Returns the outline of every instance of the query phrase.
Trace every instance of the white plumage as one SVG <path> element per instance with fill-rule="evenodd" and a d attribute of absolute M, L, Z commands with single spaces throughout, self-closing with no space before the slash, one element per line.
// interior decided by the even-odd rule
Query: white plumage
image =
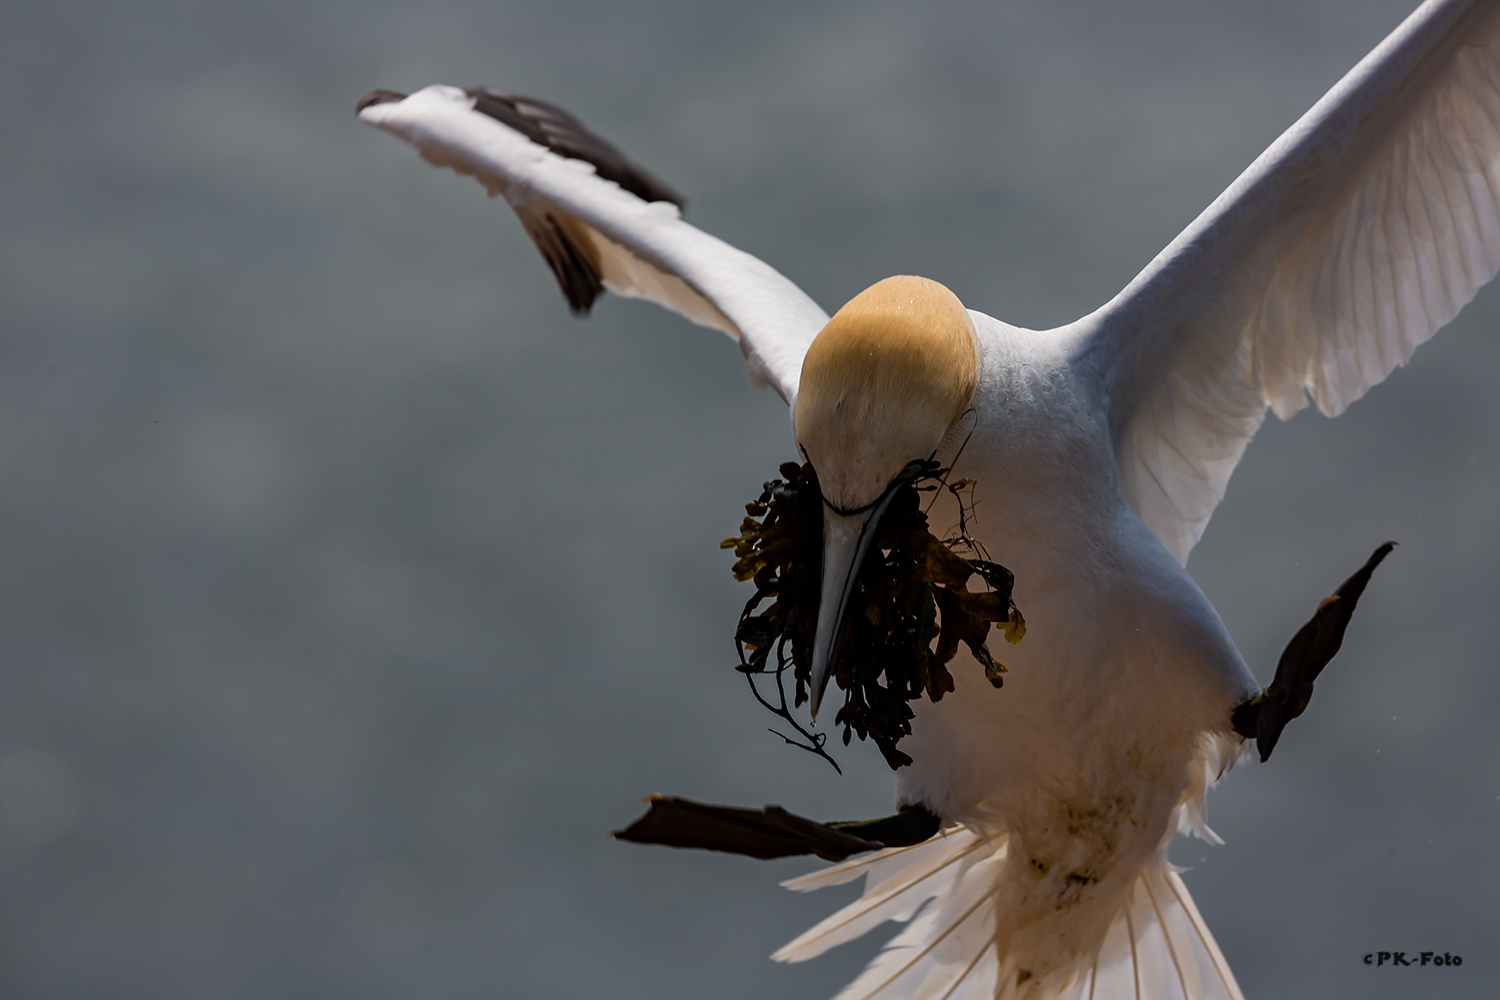
<path fill-rule="evenodd" d="M 1493 3 L 1429 0 L 1274 144 L 1114 299 L 1094 313 L 1055 331 L 1027 331 L 972 312 L 979 374 L 969 422 L 956 425 L 938 456 L 951 461 L 959 439 L 970 437 L 960 466 L 988 511 L 983 539 L 1014 571 L 1030 634 L 1005 659 L 1012 669 L 1002 692 L 991 688 L 968 657 L 954 662 L 957 690 L 938 704 L 922 703 L 905 749 L 916 761 L 896 774 L 898 803 L 922 803 L 945 819 L 945 832 L 923 845 L 880 852 L 789 883 L 804 890 L 865 877 L 865 896 L 787 945 L 775 957 L 802 961 L 894 919 L 908 925 L 841 998 L 1078 997 L 1239 997 L 1232 975 L 1165 854 L 1179 827 L 1216 840 L 1203 821 L 1203 793 L 1242 749 L 1228 716 L 1257 686 L 1213 610 L 1182 567 L 1268 407 L 1285 419 L 1311 400 L 1334 416 L 1405 361 L 1500 268 L 1500 11 Z M 562 234 L 579 266 L 617 293 L 647 298 L 738 339 L 751 375 L 795 404 L 805 351 L 829 316 L 776 270 L 683 222 L 675 205 L 645 200 L 476 109 L 472 92 L 434 86 L 409 97 L 371 95 L 360 117 L 413 143 L 429 161 L 472 175 L 511 204 L 532 234 Z"/>

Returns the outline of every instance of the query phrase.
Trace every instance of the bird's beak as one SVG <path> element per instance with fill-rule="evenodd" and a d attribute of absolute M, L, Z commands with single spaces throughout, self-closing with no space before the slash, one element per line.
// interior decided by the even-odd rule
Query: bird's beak
<path fill-rule="evenodd" d="M 824 538 L 820 603 L 816 626 L 811 673 L 811 715 L 816 718 L 835 657 L 847 604 L 859 570 L 882 516 L 896 493 L 891 488 L 878 502 L 855 513 L 845 515 L 824 504 Z"/>

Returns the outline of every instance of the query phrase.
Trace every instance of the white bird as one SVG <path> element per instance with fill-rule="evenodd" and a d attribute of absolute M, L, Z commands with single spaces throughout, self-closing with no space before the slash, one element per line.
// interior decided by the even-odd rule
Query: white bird
<path fill-rule="evenodd" d="M 881 280 L 830 317 L 772 267 L 683 222 L 674 195 L 556 107 L 486 91 L 433 86 L 407 97 L 379 90 L 360 103 L 359 117 L 412 143 L 429 162 L 471 175 L 512 206 L 558 276 L 573 308 L 584 311 L 601 289 L 654 301 L 737 339 L 753 381 L 773 387 L 790 405 L 794 445 L 816 469 L 825 498 L 824 583 L 814 659 L 815 682 L 825 679 L 849 582 L 884 501 L 911 461 L 955 459 L 988 513 L 980 539 L 1013 571 L 1029 635 L 1006 655 L 1008 684 L 996 691 L 967 653 L 952 663 L 957 689 L 938 703 L 919 702 L 895 786 L 898 805 L 922 805 L 942 819 L 943 833 L 920 845 L 877 852 L 788 883 L 805 890 L 866 877 L 864 896 L 776 952 L 778 960 L 803 961 L 890 920 L 910 922 L 840 998 L 1240 997 L 1233 975 L 1165 854 L 1178 828 L 1218 841 L 1204 821 L 1203 794 L 1244 747 L 1229 718 L 1259 688 L 1216 613 L 1183 567 L 1268 407 L 1285 419 L 1311 401 L 1336 416 L 1449 321 L 1500 268 L 1500 4 L 1470 0 L 1428 0 L 1279 139 L 1110 303 L 1053 331 L 1028 331 L 964 308 L 944 286 L 916 277 Z"/>

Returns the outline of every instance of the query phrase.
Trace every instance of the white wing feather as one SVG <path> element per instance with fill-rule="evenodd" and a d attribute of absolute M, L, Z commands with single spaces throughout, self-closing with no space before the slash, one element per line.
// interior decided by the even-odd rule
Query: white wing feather
<path fill-rule="evenodd" d="M 1080 323 L 1079 361 L 1098 365 L 1110 390 L 1111 427 L 1124 491 L 1137 514 L 1183 563 L 1225 491 L 1226 482 L 1269 407 L 1285 420 L 1312 399 L 1326 416 L 1336 415 L 1399 365 L 1459 311 L 1500 268 L 1500 11 L 1494 0 L 1428 0 L 1278 140 L 1114 300 Z"/>
<path fill-rule="evenodd" d="M 364 106 L 359 118 L 392 133 L 415 146 L 429 162 L 475 177 L 494 195 L 503 195 L 530 230 L 544 223 L 559 225 L 590 257 L 606 287 L 617 294 L 648 299 L 705 326 L 721 330 L 739 341 L 753 381 L 772 385 L 789 403 L 794 400 L 805 349 L 829 317 L 797 286 L 763 262 L 682 221 L 678 207 L 668 202 L 647 202 L 597 174 L 592 164 L 559 155 L 498 121 L 475 110 L 473 96 L 455 87 L 431 86 L 400 100 Z"/>

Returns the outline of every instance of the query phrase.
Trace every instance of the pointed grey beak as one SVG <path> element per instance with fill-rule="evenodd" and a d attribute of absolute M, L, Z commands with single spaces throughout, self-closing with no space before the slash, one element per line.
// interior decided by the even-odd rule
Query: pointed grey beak
<path fill-rule="evenodd" d="M 835 656 L 849 597 L 852 592 L 857 574 L 876 531 L 879 521 L 895 495 L 892 488 L 874 505 L 850 515 L 842 514 L 824 504 L 824 539 L 820 603 L 816 626 L 811 673 L 811 715 L 816 719 Z"/>

